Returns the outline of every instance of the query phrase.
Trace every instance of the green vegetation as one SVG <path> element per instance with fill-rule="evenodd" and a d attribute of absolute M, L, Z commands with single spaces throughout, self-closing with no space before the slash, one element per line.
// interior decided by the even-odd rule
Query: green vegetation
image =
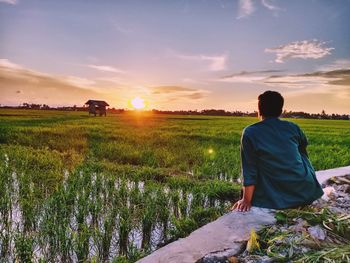
<path fill-rule="evenodd" d="M 240 186 L 236 181 L 240 172 L 239 145 L 242 128 L 258 120 L 254 118 L 157 115 L 137 113 L 116 114 L 105 117 L 90 117 L 84 112 L 13 110 L 0 109 L 0 233 L 0 258 L 25 262 L 30 259 L 48 261 L 95 261 L 113 260 L 117 262 L 133 262 L 158 246 L 187 235 L 193 230 L 225 213 L 231 202 L 239 197 Z M 293 120 L 303 128 L 309 139 L 310 158 L 316 169 L 325 169 L 350 164 L 350 121 L 304 120 Z"/>
<path fill-rule="evenodd" d="M 310 207 L 306 207 L 302 209 L 290 209 L 276 212 L 277 225 L 269 226 L 262 229 L 259 233 L 258 245 L 261 245 L 261 249 L 257 249 L 251 253 L 257 255 L 266 255 L 272 258 L 277 262 L 298 262 L 302 263 L 335 262 L 350 262 L 350 215 L 345 215 L 335 214 L 325 208 L 321 209 Z M 312 236 L 306 229 L 312 226 L 318 227 L 319 231 L 318 235 L 321 239 Z M 322 238 L 320 233 L 324 233 Z"/>

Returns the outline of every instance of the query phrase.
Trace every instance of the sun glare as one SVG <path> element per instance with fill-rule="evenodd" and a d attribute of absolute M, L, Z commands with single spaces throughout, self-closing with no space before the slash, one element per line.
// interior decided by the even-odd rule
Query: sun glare
<path fill-rule="evenodd" d="M 143 99 L 139 97 L 136 97 L 131 100 L 131 105 L 132 103 L 133 108 L 138 110 L 146 108 L 145 107 L 145 103 L 144 99 Z"/>

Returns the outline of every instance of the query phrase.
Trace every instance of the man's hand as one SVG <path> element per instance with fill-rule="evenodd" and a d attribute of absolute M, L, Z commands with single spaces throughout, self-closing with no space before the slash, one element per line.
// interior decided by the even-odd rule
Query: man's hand
<path fill-rule="evenodd" d="M 246 212 L 250 210 L 251 206 L 251 202 L 249 202 L 243 198 L 242 199 L 236 202 L 230 209 L 231 211 L 236 210 L 240 212 Z"/>
<path fill-rule="evenodd" d="M 255 185 L 251 185 L 247 186 L 244 186 L 243 189 L 243 198 L 235 203 L 230 209 L 231 211 L 236 210 L 237 210 L 240 212 L 246 212 L 250 210 L 252 201 L 253 194 L 255 189 Z"/>

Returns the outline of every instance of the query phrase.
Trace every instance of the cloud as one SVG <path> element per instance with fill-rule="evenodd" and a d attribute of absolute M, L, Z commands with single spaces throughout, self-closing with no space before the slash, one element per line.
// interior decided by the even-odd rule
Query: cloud
<path fill-rule="evenodd" d="M 317 112 L 319 112 L 323 109 L 334 112 L 342 113 L 350 111 L 350 66 L 349 68 L 326 71 L 318 71 L 301 74 L 287 74 L 283 72 L 270 73 L 267 71 L 243 72 L 222 77 L 219 81 L 225 81 L 241 83 L 245 83 L 249 82 L 258 85 L 264 85 L 269 89 L 273 89 L 282 92 L 286 99 L 286 108 L 290 109 Z M 330 65 L 344 65 L 345 63 L 334 62 Z"/>
<path fill-rule="evenodd" d="M 198 100 L 203 98 L 206 97 L 209 92 L 206 90 L 191 88 L 179 86 L 158 86 L 154 87 L 150 87 L 151 91 L 153 95 L 165 97 L 166 101 L 173 101 L 185 99 L 192 100 Z"/>
<path fill-rule="evenodd" d="M 179 92 L 195 91 L 195 89 L 179 86 L 158 86 L 156 87 L 151 87 L 153 95 L 154 94 L 163 94 Z"/>
<path fill-rule="evenodd" d="M 263 75 L 237 75 L 235 76 L 222 78 L 216 81 L 232 83 L 254 83 L 260 81 L 261 81 L 267 77 Z"/>
<path fill-rule="evenodd" d="M 241 72 L 228 75 L 224 76 L 219 79 L 219 81 L 223 82 L 238 83 L 252 83 L 256 82 L 261 81 L 267 78 L 269 74 L 274 73 L 272 74 L 284 72 L 284 70 L 261 70 L 259 71 L 241 71 Z"/>
<path fill-rule="evenodd" d="M 120 33 L 124 34 L 128 34 L 133 32 L 133 28 L 126 24 L 125 24 L 124 20 L 123 22 L 115 19 L 111 17 L 109 20 L 114 29 Z"/>
<path fill-rule="evenodd" d="M 107 82 L 119 85 L 128 85 L 128 83 L 125 83 L 127 82 L 123 80 L 119 77 L 115 77 L 116 76 L 112 77 L 105 77 L 97 78 L 97 80 L 105 82 Z"/>
<path fill-rule="evenodd" d="M 86 87 L 91 86 L 95 84 L 96 84 L 96 82 L 88 79 L 79 77 L 72 76 L 68 76 L 66 77 L 62 77 L 62 80 L 65 80 L 66 82 L 79 87 Z"/>
<path fill-rule="evenodd" d="M 325 84 L 336 85 L 341 85 L 350 86 L 350 68 L 348 69 L 344 69 L 329 71 L 320 71 L 302 74 L 287 75 L 275 76 L 271 76 L 265 79 L 263 83 L 290 85 L 294 85 L 292 86 L 298 85 L 302 87 L 306 85 L 314 85 L 312 86 Z"/>
<path fill-rule="evenodd" d="M 14 70 L 23 69 L 23 67 L 17 64 L 13 63 L 7 59 L 0 59 L 0 67 L 1 67 L 6 70 Z"/>
<path fill-rule="evenodd" d="M 205 94 L 201 92 L 193 92 L 195 93 L 188 94 L 186 97 L 193 100 L 201 99 L 201 98 L 205 97 Z"/>
<path fill-rule="evenodd" d="M 346 68 L 347 63 L 346 60 L 338 60 L 327 66 L 342 67 L 340 69 L 325 71 L 318 71 L 301 74 L 285 74 L 283 70 L 272 70 L 250 71 L 244 71 L 224 76 L 215 81 L 234 83 L 251 83 L 269 86 L 275 88 L 282 88 L 286 94 L 328 94 L 333 98 L 337 98 L 342 101 L 345 99 L 350 100 L 350 65 Z"/>
<path fill-rule="evenodd" d="M 332 63 L 327 65 L 323 65 L 318 68 L 319 71 L 331 71 L 341 69 L 349 69 L 350 67 L 350 59 L 340 59 L 336 60 Z"/>
<path fill-rule="evenodd" d="M 273 48 L 266 48 L 264 52 L 276 53 L 276 57 L 275 62 L 278 63 L 284 63 L 284 61 L 291 58 L 314 59 L 318 59 L 331 54 L 331 50 L 335 49 L 331 47 L 325 47 L 326 42 L 321 42 L 315 39 L 314 40 L 310 40 L 298 41 L 283 45 Z"/>
<path fill-rule="evenodd" d="M 287 96 L 289 105 L 295 109 L 298 105 L 299 109 L 304 109 L 307 107 L 315 112 L 325 109 L 328 111 L 336 111 L 343 114 L 346 110 L 348 114 L 350 110 L 349 104 L 350 98 L 350 68 L 348 69 L 320 72 L 321 71 L 303 74 L 299 74 L 279 76 L 272 76 L 265 80 L 264 81 L 265 84 L 274 88 L 283 89 L 283 94 Z"/>
<path fill-rule="evenodd" d="M 251 71 L 242 71 L 238 73 L 234 73 L 229 75 L 223 76 L 222 79 L 231 78 L 237 76 L 244 76 L 251 75 L 262 74 L 277 73 L 284 72 L 284 70 L 280 70 L 270 69 L 272 70 L 267 70 Z"/>
<path fill-rule="evenodd" d="M 191 55 L 175 54 L 175 57 L 185 60 L 189 60 L 201 62 L 206 62 L 209 64 L 208 67 L 210 71 L 220 71 L 226 69 L 227 57 L 228 56 L 224 54 L 222 55 L 213 56 L 205 55 L 199 54 L 201 55 Z"/>
<path fill-rule="evenodd" d="M 311 73 L 304 74 L 298 76 L 309 78 L 316 77 L 323 78 L 327 79 L 327 83 L 332 85 L 336 85 L 347 86 L 350 88 L 350 67 L 347 68 L 328 71 L 315 72 Z"/>
<path fill-rule="evenodd" d="M 117 31 L 121 33 L 126 34 L 133 32 L 133 30 L 131 30 L 131 29 L 124 26 L 120 24 L 115 22 L 114 24 L 113 22 L 113 25 Z"/>
<path fill-rule="evenodd" d="M 266 0 L 262 0 L 261 2 L 263 6 L 272 11 L 277 11 L 282 9 L 272 4 L 270 1 Z"/>
<path fill-rule="evenodd" d="M 183 83 L 192 84 L 198 84 L 205 85 L 209 84 L 207 82 L 203 80 L 199 80 L 191 78 L 184 78 L 181 80 Z"/>
<path fill-rule="evenodd" d="M 0 0 L 0 3 L 4 3 L 14 5 L 18 4 L 18 1 L 16 0 Z"/>
<path fill-rule="evenodd" d="M 108 72 L 118 73 L 121 74 L 126 73 L 126 71 L 110 66 L 106 65 L 98 65 L 90 64 L 86 66 L 88 67 L 99 71 Z"/>
<path fill-rule="evenodd" d="M 220 55 L 222 56 L 202 56 L 201 58 L 202 60 L 206 60 L 210 62 L 210 67 L 209 65 L 210 70 L 214 71 L 218 71 L 223 70 L 226 68 L 226 63 L 227 57 L 224 55 Z"/>
<path fill-rule="evenodd" d="M 17 104 L 22 102 L 43 103 L 54 105 L 67 105 L 80 104 L 84 103 L 86 99 L 93 98 L 97 98 L 106 99 L 104 94 L 97 91 L 92 86 L 94 82 L 87 79 L 70 76 L 60 76 L 48 74 L 29 69 L 5 59 L 0 59 L 0 76 L 1 104 Z M 23 94 L 27 94 L 24 102 L 23 100 Z"/>
<path fill-rule="evenodd" d="M 316 76 L 296 75 L 284 75 L 280 76 L 271 76 L 263 80 L 263 83 L 274 87 L 281 87 L 290 88 L 303 89 L 303 90 L 314 87 L 318 87 L 329 83 L 329 79 L 323 76 Z"/>
<path fill-rule="evenodd" d="M 313 72 L 304 74 L 300 74 L 279 76 L 271 76 L 263 81 L 266 85 L 276 88 L 281 88 L 286 89 L 285 92 L 288 96 L 297 96 L 304 99 L 311 94 L 315 96 L 323 96 L 323 102 L 324 106 L 329 105 L 332 100 L 333 107 L 344 107 L 341 109 L 347 108 L 350 110 L 349 106 L 350 96 L 350 69 L 345 69 L 341 70 L 337 70 L 324 72 Z M 316 97 L 312 100 L 312 104 L 317 103 L 321 103 L 316 101 Z"/>
<path fill-rule="evenodd" d="M 237 19 L 240 19 L 246 17 L 250 15 L 255 11 L 255 7 L 252 0 L 240 0 L 238 1 L 239 9 Z"/>
<path fill-rule="evenodd" d="M 245 18 L 251 15 L 256 11 L 256 7 L 255 2 L 257 1 L 251 0 L 239 0 L 238 3 L 238 12 L 237 19 L 240 19 Z M 271 1 L 267 0 L 261 0 L 261 2 L 262 6 L 269 10 L 274 12 L 275 15 L 277 15 L 279 11 L 280 11 L 284 10 L 280 8 L 271 3 Z"/>

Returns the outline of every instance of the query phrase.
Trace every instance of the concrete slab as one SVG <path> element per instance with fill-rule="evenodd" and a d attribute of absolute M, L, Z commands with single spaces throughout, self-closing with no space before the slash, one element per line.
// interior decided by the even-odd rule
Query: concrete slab
<path fill-rule="evenodd" d="M 320 184 L 322 184 L 326 182 L 329 179 L 333 177 L 343 176 L 348 175 L 350 175 L 350 166 L 345 166 L 347 167 L 342 167 L 331 169 L 318 171 L 316 172 L 316 176 Z"/>
<path fill-rule="evenodd" d="M 208 255 L 214 255 L 214 257 L 228 257 L 239 253 L 249 238 L 252 227 L 258 232 L 263 226 L 275 224 L 274 210 L 252 207 L 251 211 L 243 213 L 234 211 L 226 214 L 214 221 L 192 232 L 188 237 L 180 239 L 161 248 L 137 262 L 140 263 L 184 263 L 207 262 L 203 258 Z M 317 179 L 322 184 L 332 177 L 342 176 L 350 174 L 350 166 L 316 172 Z"/>
<path fill-rule="evenodd" d="M 188 237 L 178 240 L 159 249 L 150 255 L 136 262 L 139 263 L 194 263 L 210 253 L 224 252 L 227 251 L 231 256 L 240 252 L 244 244 L 249 238 L 251 229 L 260 230 L 263 226 L 275 223 L 275 220 L 273 210 L 254 207 L 250 211 L 244 213 L 233 211 L 224 215 L 215 221 L 204 226 L 191 233 Z"/>

